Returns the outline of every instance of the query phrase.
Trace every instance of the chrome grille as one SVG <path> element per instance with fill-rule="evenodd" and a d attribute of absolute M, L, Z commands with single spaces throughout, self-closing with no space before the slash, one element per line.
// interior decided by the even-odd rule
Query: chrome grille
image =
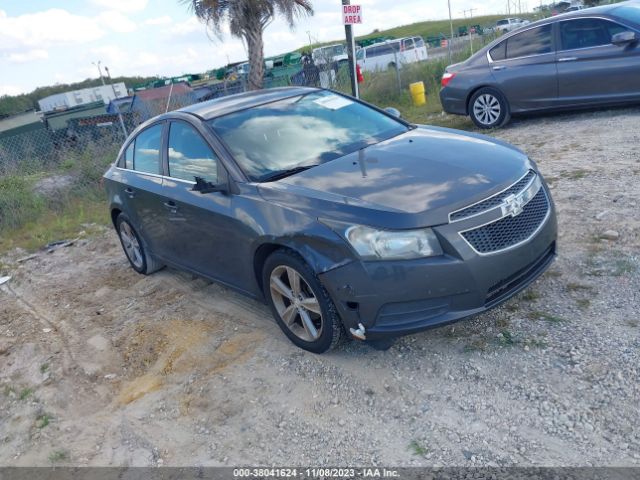
<path fill-rule="evenodd" d="M 464 239 L 478 252 L 484 254 L 499 251 L 513 246 L 529 239 L 539 228 L 546 218 L 550 207 L 549 201 L 543 187 L 538 192 L 523 208 L 522 212 L 516 216 L 506 216 L 492 223 L 470 230 L 461 233 Z"/>
<path fill-rule="evenodd" d="M 482 201 L 451 213 L 449 216 L 451 222 L 462 220 L 499 206 L 508 196 L 519 193 L 521 191 L 536 177 L 536 173 L 532 170 L 528 170 L 530 171 L 517 182 L 507 189 L 497 194 Z"/>

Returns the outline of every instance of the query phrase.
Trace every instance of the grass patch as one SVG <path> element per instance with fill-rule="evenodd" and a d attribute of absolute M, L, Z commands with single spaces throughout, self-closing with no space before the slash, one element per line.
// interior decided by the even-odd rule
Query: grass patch
<path fill-rule="evenodd" d="M 40 366 L 40 372 L 44 374 L 45 373 L 49 370 L 49 365 L 46 363 L 45 363 Z"/>
<path fill-rule="evenodd" d="M 33 394 L 33 390 L 29 388 L 25 388 L 20 392 L 19 397 L 20 400 L 25 400 Z"/>
<path fill-rule="evenodd" d="M 562 276 L 562 272 L 558 270 L 553 269 L 551 270 L 547 270 L 544 274 L 545 277 L 554 278 L 558 278 Z"/>
<path fill-rule="evenodd" d="M 426 455 L 428 452 L 428 448 L 426 447 L 416 440 L 412 440 L 409 445 L 409 448 L 411 452 L 415 455 L 422 456 Z"/>
<path fill-rule="evenodd" d="M 599 277 L 602 276 L 608 276 L 617 277 L 636 272 L 638 267 L 636 261 L 632 258 L 619 251 L 608 251 L 609 256 L 614 257 L 608 259 L 595 257 L 597 252 L 593 252 L 586 261 L 587 268 L 585 272 L 586 275 Z"/>
<path fill-rule="evenodd" d="M 2 237 L 8 231 L 19 226 L 25 222 L 36 221 L 46 209 L 46 202 L 44 198 L 38 195 L 34 194 L 33 189 L 37 177 L 33 175 L 25 176 L 13 176 L 0 177 L 0 226 L 4 231 Z"/>
<path fill-rule="evenodd" d="M 87 223 L 108 224 L 110 219 L 104 190 L 101 183 L 103 173 L 116 156 L 119 145 L 114 144 L 113 138 L 84 145 L 82 150 L 69 149 L 53 166 L 35 173 L 31 170 L 29 174 L 20 175 L 14 170 L 10 174 L 0 177 L 0 254 L 17 247 L 25 248 L 32 251 L 52 241 L 74 238 L 82 228 L 81 224 Z M 53 191 L 50 186 L 46 191 L 37 183 L 43 179 L 53 180 Z M 56 177 L 66 177 L 66 181 L 56 185 Z"/>
<path fill-rule="evenodd" d="M 32 251 L 36 250 L 49 243 L 54 241 L 73 238 L 77 236 L 80 230 L 83 230 L 82 224 L 93 223 L 100 225 L 108 225 L 110 221 L 108 209 L 105 199 L 89 198 L 71 200 L 61 212 L 43 211 L 36 219 L 27 221 L 17 228 L 6 231 L 0 231 L 0 253 L 19 247 Z"/>
<path fill-rule="evenodd" d="M 524 345 L 529 347 L 530 348 L 538 348 L 543 349 L 548 347 L 548 343 L 546 340 L 538 338 L 530 338 L 523 341 Z"/>
<path fill-rule="evenodd" d="M 513 335 L 509 330 L 502 330 L 499 335 L 498 338 L 498 344 L 505 347 L 510 346 L 512 346 L 518 343 L 518 342 Z"/>
<path fill-rule="evenodd" d="M 14 387 L 10 385 L 5 385 L 3 392 L 5 396 L 11 396 L 16 394 L 16 391 Z"/>
<path fill-rule="evenodd" d="M 527 317 L 532 320 L 543 320 L 550 323 L 560 323 L 566 320 L 558 316 L 541 311 L 532 311 L 527 314 Z"/>
<path fill-rule="evenodd" d="M 513 301 L 510 301 L 504 305 L 504 307 L 508 312 L 513 313 L 519 311 L 520 307 L 520 306 L 517 302 Z"/>
<path fill-rule="evenodd" d="M 483 352 L 487 350 L 488 346 L 486 339 L 482 338 L 478 338 L 480 339 L 476 339 L 469 343 L 465 345 L 464 350 L 466 352 L 472 352 L 479 351 Z"/>
<path fill-rule="evenodd" d="M 531 289 L 528 289 L 521 293 L 520 298 L 526 301 L 534 301 L 540 298 L 540 295 L 535 290 Z"/>
<path fill-rule="evenodd" d="M 52 417 L 47 414 L 43 414 L 43 415 L 38 416 L 36 420 L 36 426 L 38 429 L 42 429 L 48 426 Z"/>
<path fill-rule="evenodd" d="M 590 174 L 590 171 L 585 169 L 575 169 L 577 170 L 569 171 L 565 171 L 560 174 L 561 177 L 564 178 L 572 180 L 578 180 L 583 178 Z"/>
<path fill-rule="evenodd" d="M 572 292 L 586 291 L 590 292 L 593 291 L 593 287 L 586 285 L 583 284 L 570 282 L 565 287 L 567 291 Z"/>
<path fill-rule="evenodd" d="M 61 462 L 68 459 L 69 455 L 68 456 L 68 451 L 60 449 L 59 450 L 55 450 L 50 453 L 48 457 L 49 460 L 52 464 L 55 463 Z"/>
<path fill-rule="evenodd" d="M 576 299 L 576 303 L 580 309 L 584 310 L 588 309 L 591 303 L 590 299 L 582 298 L 580 299 Z"/>

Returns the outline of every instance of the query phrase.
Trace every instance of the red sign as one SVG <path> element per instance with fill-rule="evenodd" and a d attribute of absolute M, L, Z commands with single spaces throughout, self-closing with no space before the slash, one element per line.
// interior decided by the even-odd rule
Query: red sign
<path fill-rule="evenodd" d="M 343 24 L 346 25 L 358 24 L 362 24 L 362 9 L 361 5 L 343 5 L 342 8 Z"/>

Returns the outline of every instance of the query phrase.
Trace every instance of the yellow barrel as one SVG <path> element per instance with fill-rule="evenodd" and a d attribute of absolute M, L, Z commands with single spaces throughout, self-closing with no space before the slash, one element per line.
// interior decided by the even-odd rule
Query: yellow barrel
<path fill-rule="evenodd" d="M 423 105 L 426 103 L 426 99 L 425 88 L 424 84 L 421 80 L 420 82 L 410 83 L 409 88 L 413 101 L 416 106 Z"/>

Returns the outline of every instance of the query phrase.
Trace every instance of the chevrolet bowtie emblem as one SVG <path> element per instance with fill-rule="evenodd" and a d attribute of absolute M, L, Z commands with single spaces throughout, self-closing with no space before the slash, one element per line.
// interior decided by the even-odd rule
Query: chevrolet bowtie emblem
<path fill-rule="evenodd" d="M 525 199 L 523 194 L 518 196 L 514 195 L 510 195 L 504 199 L 502 206 L 502 215 L 505 216 L 509 215 L 514 217 L 522 213 L 525 203 Z"/>

